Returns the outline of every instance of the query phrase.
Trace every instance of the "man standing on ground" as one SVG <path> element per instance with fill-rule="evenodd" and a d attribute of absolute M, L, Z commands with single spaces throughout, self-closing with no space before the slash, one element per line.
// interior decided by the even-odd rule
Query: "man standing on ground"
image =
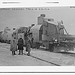
<path fill-rule="evenodd" d="M 27 28 L 27 30 L 24 34 L 25 41 L 26 47 L 26 51 L 28 52 L 27 55 L 30 56 L 31 46 L 31 37 L 32 33 L 30 33 L 30 29 L 35 25 L 33 23 L 31 26 Z"/>
<path fill-rule="evenodd" d="M 23 49 L 24 43 L 21 35 L 18 41 L 18 45 L 19 55 L 23 55 L 23 53 L 24 47 Z"/>
<path fill-rule="evenodd" d="M 12 51 L 12 55 L 16 55 L 15 52 L 16 50 L 17 52 L 17 45 L 16 36 L 15 38 L 13 33 L 12 35 L 12 38 L 10 44 L 10 51 Z"/>

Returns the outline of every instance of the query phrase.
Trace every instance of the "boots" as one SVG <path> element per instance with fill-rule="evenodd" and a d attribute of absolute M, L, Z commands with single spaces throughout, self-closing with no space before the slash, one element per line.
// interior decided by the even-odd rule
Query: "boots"
<path fill-rule="evenodd" d="M 12 50 L 12 55 L 16 55 L 14 50 L 13 52 Z"/>
<path fill-rule="evenodd" d="M 30 49 L 28 49 L 28 50 L 27 53 L 28 51 L 27 55 L 30 56 Z"/>
<path fill-rule="evenodd" d="M 30 52 L 28 52 L 27 55 L 30 56 Z"/>
<path fill-rule="evenodd" d="M 17 55 L 23 55 L 23 50 L 19 50 L 19 54 Z"/>

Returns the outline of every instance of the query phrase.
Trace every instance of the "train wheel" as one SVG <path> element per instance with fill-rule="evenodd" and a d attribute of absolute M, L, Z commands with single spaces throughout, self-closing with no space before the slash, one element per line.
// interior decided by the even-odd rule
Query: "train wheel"
<path fill-rule="evenodd" d="M 40 44 L 38 43 L 36 43 L 36 48 L 39 49 L 40 48 Z"/>
<path fill-rule="evenodd" d="M 54 45 L 53 44 L 49 44 L 49 48 L 50 52 L 53 52 L 54 50 Z"/>

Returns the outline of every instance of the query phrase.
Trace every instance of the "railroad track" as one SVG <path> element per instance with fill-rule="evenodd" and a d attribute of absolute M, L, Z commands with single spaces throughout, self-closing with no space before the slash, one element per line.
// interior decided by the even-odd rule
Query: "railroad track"
<path fill-rule="evenodd" d="M 29 55 L 34 58 L 45 62 L 48 63 L 52 64 L 56 66 L 61 66 L 61 65 L 48 61 L 37 57 L 32 55 Z"/>
<path fill-rule="evenodd" d="M 61 65 L 48 61 L 35 56 L 31 55 L 29 56 L 36 59 L 37 59 L 50 64 L 57 66 L 61 66 Z M 24 55 L 26 55 L 25 53 Z"/>

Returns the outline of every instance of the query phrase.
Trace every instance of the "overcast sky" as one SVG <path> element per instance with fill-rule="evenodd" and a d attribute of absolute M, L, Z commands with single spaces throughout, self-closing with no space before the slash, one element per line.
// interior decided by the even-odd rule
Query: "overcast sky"
<path fill-rule="evenodd" d="M 33 23 L 37 24 L 37 17 L 41 14 L 46 14 L 46 18 L 54 18 L 55 21 L 58 21 L 63 20 L 64 24 L 65 27 L 68 33 L 75 35 L 75 8 L 63 7 L 50 7 L 49 10 L 45 9 L 46 10 L 38 10 L 40 9 L 34 10 L 36 9 L 32 10 L 29 10 L 25 8 L 22 10 L 18 9 L 20 10 L 6 9 L 8 10 L 4 9 L 0 9 L 0 31 L 4 29 L 6 27 L 12 28 L 15 27 L 19 27 L 28 26 L 32 24 Z"/>

